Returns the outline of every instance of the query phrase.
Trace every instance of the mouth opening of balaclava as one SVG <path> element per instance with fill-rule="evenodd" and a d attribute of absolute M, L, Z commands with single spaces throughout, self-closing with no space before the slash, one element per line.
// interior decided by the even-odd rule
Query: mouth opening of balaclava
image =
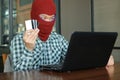
<path fill-rule="evenodd" d="M 54 15 L 56 14 L 56 8 L 55 4 L 53 0 L 34 0 L 32 5 L 31 14 L 31 19 L 34 19 L 38 21 L 39 25 L 38 26 L 39 31 L 40 30 L 38 34 L 39 38 L 43 41 L 46 41 L 48 38 L 52 30 L 53 26 L 55 22 L 55 18 L 53 21 L 47 22 L 49 21 L 43 21 L 45 20 L 41 19 L 39 15 L 41 14 Z"/>

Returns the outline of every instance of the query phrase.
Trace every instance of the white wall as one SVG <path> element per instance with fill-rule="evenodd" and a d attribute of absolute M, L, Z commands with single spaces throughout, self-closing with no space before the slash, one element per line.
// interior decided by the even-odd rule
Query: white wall
<path fill-rule="evenodd" d="M 94 0 L 94 25 L 95 31 L 101 31 L 105 32 L 103 31 L 107 32 L 105 31 L 110 32 L 118 32 L 118 36 L 117 40 L 115 44 L 115 46 L 119 46 L 120 48 L 120 0 Z M 120 50 L 113 50 L 113 51 L 112 53 L 115 58 L 115 61 L 120 61 Z"/>
<path fill-rule="evenodd" d="M 69 40 L 71 33 L 75 31 L 90 31 L 91 29 L 91 16 L 90 18 L 91 14 L 90 10 L 91 12 L 90 5 L 91 7 L 90 2 L 90 0 L 61 0 L 61 31 L 62 35 L 63 35 Z"/>
<path fill-rule="evenodd" d="M 71 33 L 74 31 L 91 31 L 91 5 L 90 1 L 92 0 L 61 0 L 61 31 L 62 35 L 64 35 L 69 41 Z M 115 46 L 119 46 L 120 47 L 120 17 L 120 0 L 94 0 L 94 27 L 95 31 L 116 31 L 118 32 L 118 36 Z M 114 56 L 115 60 L 116 61 L 120 61 L 120 50 L 113 50 L 112 55 Z"/>

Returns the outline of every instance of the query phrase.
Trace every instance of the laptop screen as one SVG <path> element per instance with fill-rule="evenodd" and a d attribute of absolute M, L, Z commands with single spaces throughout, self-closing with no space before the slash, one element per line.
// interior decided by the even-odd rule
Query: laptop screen
<path fill-rule="evenodd" d="M 68 49 L 65 60 L 63 66 L 64 70 L 76 70 L 90 68 L 101 67 L 106 66 L 107 63 L 112 52 L 112 50 L 114 46 L 117 36 L 117 32 L 74 32 L 71 36 L 71 37 Z"/>

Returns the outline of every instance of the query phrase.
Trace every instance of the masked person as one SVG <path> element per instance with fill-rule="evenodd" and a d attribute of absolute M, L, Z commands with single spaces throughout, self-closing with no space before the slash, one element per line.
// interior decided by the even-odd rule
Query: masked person
<path fill-rule="evenodd" d="M 28 30 L 19 34 L 15 36 L 11 42 L 11 46 L 10 46 L 12 57 L 13 55 L 12 63 L 13 61 L 13 70 L 16 71 L 23 70 L 27 70 L 40 69 L 40 66 L 43 65 L 59 64 L 59 63 L 63 62 L 63 60 L 65 56 L 67 49 L 68 45 L 68 41 L 66 41 L 64 37 L 60 35 L 53 31 L 52 30 L 56 20 L 56 7 L 54 2 L 52 1 L 54 0 L 34 0 L 33 5 L 32 3 L 31 15 L 31 19 L 37 20 L 39 24 L 38 27 L 39 28 Z"/>
<path fill-rule="evenodd" d="M 11 42 L 10 51 L 11 49 L 11 54 L 13 58 L 12 60 L 13 64 L 13 69 L 14 71 L 27 70 L 40 69 L 41 64 L 42 65 L 46 65 L 59 64 L 62 62 L 63 62 L 65 55 L 67 51 L 68 45 L 68 41 L 66 41 L 64 37 L 61 35 L 57 34 L 57 33 L 52 31 L 54 25 L 56 20 L 56 7 L 53 1 L 54 0 L 34 0 L 33 5 L 32 3 L 31 15 L 31 19 L 37 20 L 39 24 L 38 27 L 39 28 L 28 30 L 19 34 L 15 36 Z"/>

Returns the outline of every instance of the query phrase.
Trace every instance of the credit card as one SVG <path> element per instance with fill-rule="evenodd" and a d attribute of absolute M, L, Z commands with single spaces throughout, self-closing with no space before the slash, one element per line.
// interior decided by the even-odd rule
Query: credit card
<path fill-rule="evenodd" d="M 37 20 L 25 20 L 25 22 L 26 30 L 33 29 L 37 28 L 38 24 Z"/>

